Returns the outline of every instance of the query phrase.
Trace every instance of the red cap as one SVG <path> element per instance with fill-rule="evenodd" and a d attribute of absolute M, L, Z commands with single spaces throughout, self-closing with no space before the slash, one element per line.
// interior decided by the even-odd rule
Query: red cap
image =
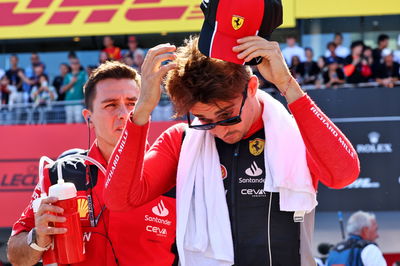
<path fill-rule="evenodd" d="M 248 36 L 258 35 L 264 38 L 268 38 L 272 31 L 282 23 L 282 6 L 280 0 L 203 0 L 201 5 L 205 18 L 200 35 L 199 44 L 199 48 L 202 53 L 211 57 L 239 64 L 244 64 L 244 60 L 237 59 L 237 53 L 232 52 L 232 48 L 237 45 L 237 39 Z M 261 62 L 261 60 L 250 63 L 255 64 Z"/>
<path fill-rule="evenodd" d="M 128 38 L 128 42 L 137 42 L 137 40 L 135 36 L 129 36 Z"/>

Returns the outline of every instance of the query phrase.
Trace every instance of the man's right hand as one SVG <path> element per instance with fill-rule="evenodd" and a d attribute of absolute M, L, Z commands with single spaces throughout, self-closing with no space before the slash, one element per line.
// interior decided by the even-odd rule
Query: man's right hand
<path fill-rule="evenodd" d="M 47 247 L 51 242 L 51 236 L 57 234 L 62 234 L 67 232 L 67 228 L 62 228 L 50 226 L 53 222 L 65 222 L 66 218 L 62 216 L 58 216 L 55 214 L 62 214 L 64 210 L 59 206 L 51 205 L 59 200 L 55 197 L 49 197 L 42 200 L 38 210 L 35 215 L 35 223 L 37 238 L 37 243 L 35 243 L 41 247 Z"/>
<path fill-rule="evenodd" d="M 165 44 L 160 44 L 150 49 L 145 58 L 141 70 L 141 86 L 139 99 L 134 110 L 132 118 L 132 122 L 138 125 L 143 125 L 147 123 L 150 115 L 159 102 L 161 94 L 161 83 L 166 73 L 176 67 L 176 63 L 169 63 L 165 65 L 161 65 L 164 61 L 176 59 L 176 55 L 173 53 L 176 49 L 175 45 Z"/>

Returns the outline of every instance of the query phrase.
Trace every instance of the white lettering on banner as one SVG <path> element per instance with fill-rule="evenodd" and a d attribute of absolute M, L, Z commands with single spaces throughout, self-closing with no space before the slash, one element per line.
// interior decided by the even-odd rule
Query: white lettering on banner
<path fill-rule="evenodd" d="M 353 183 L 345 187 L 348 189 L 360 189 L 358 188 L 365 189 L 373 189 L 380 188 L 380 183 L 378 182 L 373 182 L 372 183 L 371 178 L 368 177 L 364 178 L 360 178 L 356 179 Z"/>
<path fill-rule="evenodd" d="M 112 166 L 108 174 L 107 179 L 105 183 L 105 187 L 107 188 L 112 178 L 118 163 L 119 159 L 120 159 L 120 155 L 123 151 L 127 140 L 128 134 L 128 132 L 125 128 L 125 130 L 122 136 L 121 135 L 121 140 L 118 147 L 117 152 L 119 152 L 115 155 L 114 160 L 112 164 Z"/>
<path fill-rule="evenodd" d="M 357 144 L 356 148 L 358 153 L 392 153 L 392 144 L 388 143 L 384 143 L 382 144 Z"/>
<path fill-rule="evenodd" d="M 368 136 L 370 143 L 368 144 L 357 144 L 356 148 L 358 153 L 392 153 L 393 151 L 392 147 L 392 143 L 379 143 L 380 135 L 381 137 L 380 133 L 373 131 L 368 134 Z"/>
<path fill-rule="evenodd" d="M 92 232 L 84 232 L 83 237 L 83 241 L 89 242 L 91 237 Z"/>
<path fill-rule="evenodd" d="M 146 231 L 150 232 L 155 233 L 160 236 L 164 236 L 164 238 L 167 234 L 167 230 L 165 228 L 161 228 L 154 226 L 147 225 L 146 227 Z"/>
<path fill-rule="evenodd" d="M 170 226 L 173 223 L 170 220 L 158 218 L 159 217 L 154 217 L 147 215 L 145 215 L 145 221 L 149 221 L 158 223 Z"/>

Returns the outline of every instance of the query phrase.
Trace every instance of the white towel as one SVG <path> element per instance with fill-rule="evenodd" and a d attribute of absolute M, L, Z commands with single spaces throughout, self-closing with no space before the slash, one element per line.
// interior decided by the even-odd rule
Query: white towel
<path fill-rule="evenodd" d="M 211 266 L 215 265 L 222 266 L 234 264 L 233 243 L 229 216 L 221 172 L 219 159 L 214 137 L 207 131 L 187 129 L 185 138 L 183 142 L 178 166 L 177 179 L 177 247 L 181 266 Z M 317 204 L 316 197 L 306 159 L 306 150 L 298 128 L 294 120 L 283 105 L 264 92 L 258 91 L 257 95 L 264 105 L 263 117 L 266 140 L 265 163 L 266 172 L 264 190 L 269 191 L 280 191 L 280 210 L 285 211 L 304 211 L 309 212 L 313 210 Z"/>

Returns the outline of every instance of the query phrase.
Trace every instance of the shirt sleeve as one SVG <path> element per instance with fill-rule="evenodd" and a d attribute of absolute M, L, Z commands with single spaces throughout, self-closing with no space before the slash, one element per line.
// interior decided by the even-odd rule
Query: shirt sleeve
<path fill-rule="evenodd" d="M 362 262 L 364 263 L 364 266 L 387 266 L 387 264 L 380 249 L 375 245 L 373 244 L 369 244 L 362 250 L 361 255 Z"/>
<path fill-rule="evenodd" d="M 149 123 L 143 126 L 138 126 L 130 121 L 128 121 L 125 129 L 112 155 L 107 168 L 107 179 L 105 184 L 104 197 L 106 205 L 110 210 L 117 211 L 127 210 L 132 207 L 136 207 L 150 201 L 174 187 L 176 183 L 176 175 L 179 156 L 184 128 L 184 124 L 178 124 L 171 127 L 164 132 L 160 136 L 146 153 L 146 142 L 149 125 Z"/>
<path fill-rule="evenodd" d="M 313 177 L 314 187 L 317 187 L 318 179 L 325 185 L 332 188 L 342 188 L 352 183 L 358 176 L 360 171 L 359 160 L 357 154 L 349 140 L 346 137 L 322 111 L 315 104 L 307 94 L 289 105 L 289 108 L 295 118 L 305 144 L 307 151 L 307 161 Z"/>
<path fill-rule="evenodd" d="M 12 231 L 11 236 L 13 236 L 25 231 L 27 232 L 31 230 L 31 229 L 35 227 L 34 213 L 32 207 L 32 202 L 36 199 L 40 197 L 41 193 L 41 189 L 39 184 L 37 184 L 32 194 L 31 199 L 29 203 L 22 213 L 20 217 L 14 224 L 12 228 Z M 46 168 L 44 172 L 44 183 L 45 191 L 47 192 L 50 185 L 50 181 L 48 173 L 48 169 Z"/>

